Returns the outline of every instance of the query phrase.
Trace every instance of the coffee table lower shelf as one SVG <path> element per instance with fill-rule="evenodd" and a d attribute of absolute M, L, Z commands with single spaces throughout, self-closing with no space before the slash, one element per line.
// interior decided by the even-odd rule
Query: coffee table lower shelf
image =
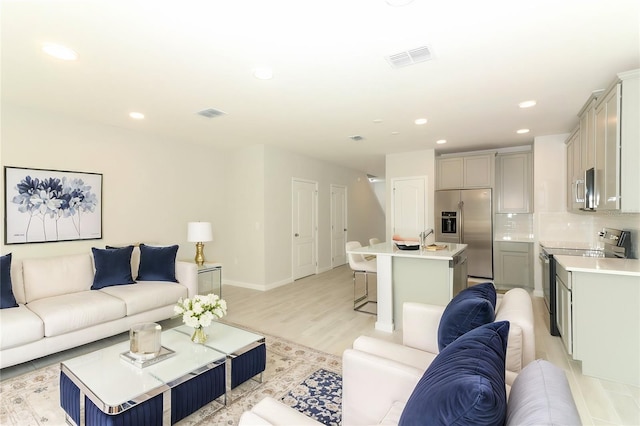
<path fill-rule="evenodd" d="M 139 401 L 133 400 L 116 407 L 106 406 L 97 401 L 98 405 L 89 397 L 88 390 L 81 389 L 82 384 L 76 384 L 72 373 L 62 370 L 60 376 L 60 404 L 66 413 L 67 423 L 78 425 L 106 426 L 119 425 L 157 425 L 174 424 L 226 393 L 225 364 L 221 363 L 215 367 L 194 375 L 190 378 L 176 383 L 169 383 L 152 390 Z"/>

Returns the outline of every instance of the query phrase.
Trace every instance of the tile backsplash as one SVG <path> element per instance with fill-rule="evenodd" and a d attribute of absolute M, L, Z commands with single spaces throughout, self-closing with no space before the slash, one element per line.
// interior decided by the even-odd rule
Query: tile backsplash
<path fill-rule="evenodd" d="M 598 241 L 598 232 L 607 227 L 630 231 L 631 243 L 630 258 L 638 258 L 638 249 L 640 230 L 640 214 L 623 214 L 614 212 L 607 214 L 603 212 L 578 214 L 565 212 L 546 212 L 537 214 L 537 241 L 562 241 L 586 243 L 596 245 Z"/>
<path fill-rule="evenodd" d="M 494 240 L 517 241 L 533 241 L 534 237 L 533 214 L 496 214 L 494 224 Z"/>

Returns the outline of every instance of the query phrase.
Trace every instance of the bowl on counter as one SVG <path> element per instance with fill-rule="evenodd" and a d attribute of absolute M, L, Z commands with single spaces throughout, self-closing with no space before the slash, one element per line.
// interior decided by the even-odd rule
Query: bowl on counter
<path fill-rule="evenodd" d="M 403 250 L 419 250 L 420 248 L 420 243 L 417 241 L 394 241 L 394 243 L 398 249 Z"/>

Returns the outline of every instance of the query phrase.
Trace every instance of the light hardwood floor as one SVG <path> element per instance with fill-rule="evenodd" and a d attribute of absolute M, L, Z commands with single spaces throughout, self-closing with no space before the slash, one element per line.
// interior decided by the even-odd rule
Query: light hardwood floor
<path fill-rule="evenodd" d="M 339 355 L 360 335 L 367 335 L 398 342 L 402 341 L 400 332 L 386 333 L 375 330 L 375 316 L 353 310 L 353 287 L 351 270 L 345 265 L 324 273 L 305 278 L 267 292 L 263 292 L 225 285 L 223 289 L 223 297 L 228 303 L 228 313 L 226 320 L 264 333 L 279 336 L 319 350 Z M 582 375 L 579 363 L 572 360 L 565 352 L 559 338 L 550 335 L 544 317 L 545 308 L 542 299 L 534 297 L 533 302 L 536 324 L 536 347 L 537 357 L 547 359 L 565 370 L 584 425 L 640 425 L 640 388 L 596 379 Z M 129 336 L 125 333 L 105 340 L 0 371 L 0 376 L 3 380 L 46 365 L 120 341 L 126 340 Z M 164 328 L 180 324 L 176 319 L 162 322 Z"/>

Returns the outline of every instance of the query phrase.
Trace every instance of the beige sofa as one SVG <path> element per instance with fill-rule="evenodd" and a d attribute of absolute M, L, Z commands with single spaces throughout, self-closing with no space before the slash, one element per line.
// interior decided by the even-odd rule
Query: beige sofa
<path fill-rule="evenodd" d="M 173 309 L 179 297 L 191 297 L 197 294 L 197 268 L 195 263 L 175 261 L 175 276 L 178 282 L 158 281 L 139 281 L 134 284 L 108 286 L 97 290 L 91 290 L 94 278 L 95 270 L 92 253 L 43 258 L 23 259 L 13 259 L 11 263 L 11 277 L 13 294 L 19 306 L 0 310 L 0 369 L 128 331 L 133 324 L 144 322 L 156 322 L 175 316 Z M 132 278 L 136 278 L 140 259 L 139 248 L 136 247 L 131 258 Z"/>

